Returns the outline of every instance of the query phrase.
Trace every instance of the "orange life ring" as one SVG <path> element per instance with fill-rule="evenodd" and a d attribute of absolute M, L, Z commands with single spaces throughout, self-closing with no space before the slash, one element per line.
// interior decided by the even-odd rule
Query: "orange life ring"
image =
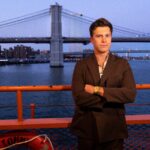
<path fill-rule="evenodd" d="M 34 132 L 28 131 L 18 131 L 14 132 L 4 133 L 0 135 L 0 150 L 4 150 L 4 149 L 18 145 L 20 145 L 24 144 L 24 146 L 26 146 L 33 150 L 53 150 L 53 146 L 50 140 L 46 135 L 38 135 Z"/>

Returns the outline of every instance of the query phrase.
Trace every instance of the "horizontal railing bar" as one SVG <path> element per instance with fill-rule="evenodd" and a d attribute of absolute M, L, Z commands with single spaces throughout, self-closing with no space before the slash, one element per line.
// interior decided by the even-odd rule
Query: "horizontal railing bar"
<path fill-rule="evenodd" d="M 150 89 L 150 84 L 136 84 L 136 89 L 140 89 L 138 90 L 143 89 Z"/>
<path fill-rule="evenodd" d="M 61 107 L 66 109 L 66 107 L 75 107 L 75 105 L 74 104 L 70 104 L 67 103 L 63 104 L 37 104 L 35 105 L 37 109 L 38 108 L 47 108 L 47 107 L 49 108 L 53 107 L 54 108 L 60 108 Z M 139 107 L 150 106 L 150 103 L 129 103 L 125 105 L 128 106 L 132 106 Z M 2 109 L 5 108 L 3 109 L 8 108 L 16 108 L 17 106 L 18 105 L 14 105 L 10 104 L 12 105 L 0 105 L 0 109 Z M 30 109 L 30 106 L 26 104 L 27 105 L 23 105 L 24 108 L 29 109 Z"/>
<path fill-rule="evenodd" d="M 70 126 L 72 118 L 36 118 L 34 119 L 24 119 L 23 121 L 19 121 L 16 119 L 0 120 L 0 130 L 12 130 L 29 129 L 50 128 L 68 128 Z M 144 114 L 142 115 L 126 115 L 126 121 L 128 125 L 133 125 L 150 124 L 150 114 Z"/>
<path fill-rule="evenodd" d="M 60 91 L 71 90 L 71 86 L 69 85 L 48 85 L 50 86 L 43 85 L 43 86 L 41 85 L 39 86 L 0 86 L 0 92 L 7 91 L 11 92 L 11 91 L 13 92 L 18 90 L 23 91 Z"/>
<path fill-rule="evenodd" d="M 67 91 L 71 90 L 71 85 L 52 85 L 46 86 L 48 85 L 42 85 L 44 86 L 40 85 L 41 86 L 35 85 L 37 86 L 0 86 L 0 92 L 14 92 L 18 90 L 21 91 Z M 140 90 L 143 89 L 150 89 L 150 84 L 136 84 L 136 88 Z"/>
<path fill-rule="evenodd" d="M 126 120 L 128 125 L 141 124 L 150 124 L 150 114 L 142 114 L 140 115 L 126 115 Z"/>
<path fill-rule="evenodd" d="M 71 118 L 36 118 L 34 119 L 24 119 L 23 121 L 19 121 L 16 119 L 0 120 L 0 130 L 11 130 L 18 129 L 16 130 L 23 129 L 30 129 L 35 128 L 33 129 L 44 128 L 67 128 L 69 125 L 71 121 Z"/>

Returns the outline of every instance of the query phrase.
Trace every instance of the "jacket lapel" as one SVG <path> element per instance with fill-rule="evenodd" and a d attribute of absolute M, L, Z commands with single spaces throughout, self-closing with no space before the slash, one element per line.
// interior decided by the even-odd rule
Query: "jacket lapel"
<path fill-rule="evenodd" d="M 96 58 L 94 54 L 92 54 L 90 58 L 89 56 L 89 59 L 87 63 L 87 66 L 92 76 L 94 83 L 94 85 L 96 85 L 100 82 L 100 78 L 99 74 L 98 65 Z"/>
<path fill-rule="evenodd" d="M 108 75 L 109 77 L 112 72 L 113 74 L 113 65 L 115 61 L 115 57 L 110 53 L 109 56 L 106 66 L 104 70 L 103 75 L 101 79 L 101 86 L 104 86 L 105 87 L 107 83 L 107 81 Z"/>

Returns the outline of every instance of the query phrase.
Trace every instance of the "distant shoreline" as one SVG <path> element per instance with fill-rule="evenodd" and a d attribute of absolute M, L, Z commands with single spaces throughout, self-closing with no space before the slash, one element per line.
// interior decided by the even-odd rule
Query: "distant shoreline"
<path fill-rule="evenodd" d="M 23 59 L 18 60 L 14 60 L 4 59 L 0 59 L 0 66 L 5 65 L 12 65 L 17 64 L 15 65 L 26 64 L 31 64 L 46 63 L 50 63 L 50 61 L 48 60 L 21 60 Z M 147 58 L 143 58 L 139 57 L 141 58 L 137 57 L 138 58 L 132 57 L 128 57 L 130 58 L 124 58 L 128 60 L 128 61 L 132 60 L 135 61 L 133 60 L 144 61 L 142 60 L 147 61 L 149 61 L 150 59 L 149 58 L 145 59 Z M 76 62 L 82 59 L 83 58 L 68 58 L 64 59 L 64 62 Z"/>

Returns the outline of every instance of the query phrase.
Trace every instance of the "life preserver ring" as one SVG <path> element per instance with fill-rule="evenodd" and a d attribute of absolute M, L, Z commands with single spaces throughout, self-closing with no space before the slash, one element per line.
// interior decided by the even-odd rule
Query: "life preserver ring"
<path fill-rule="evenodd" d="M 18 131 L 14 132 L 4 133 L 0 135 L 0 150 L 4 150 L 9 148 L 12 147 L 20 145 L 23 145 L 33 150 L 54 150 L 53 146 L 50 140 L 47 136 L 48 135 L 38 135 L 34 132 L 28 131 Z"/>

